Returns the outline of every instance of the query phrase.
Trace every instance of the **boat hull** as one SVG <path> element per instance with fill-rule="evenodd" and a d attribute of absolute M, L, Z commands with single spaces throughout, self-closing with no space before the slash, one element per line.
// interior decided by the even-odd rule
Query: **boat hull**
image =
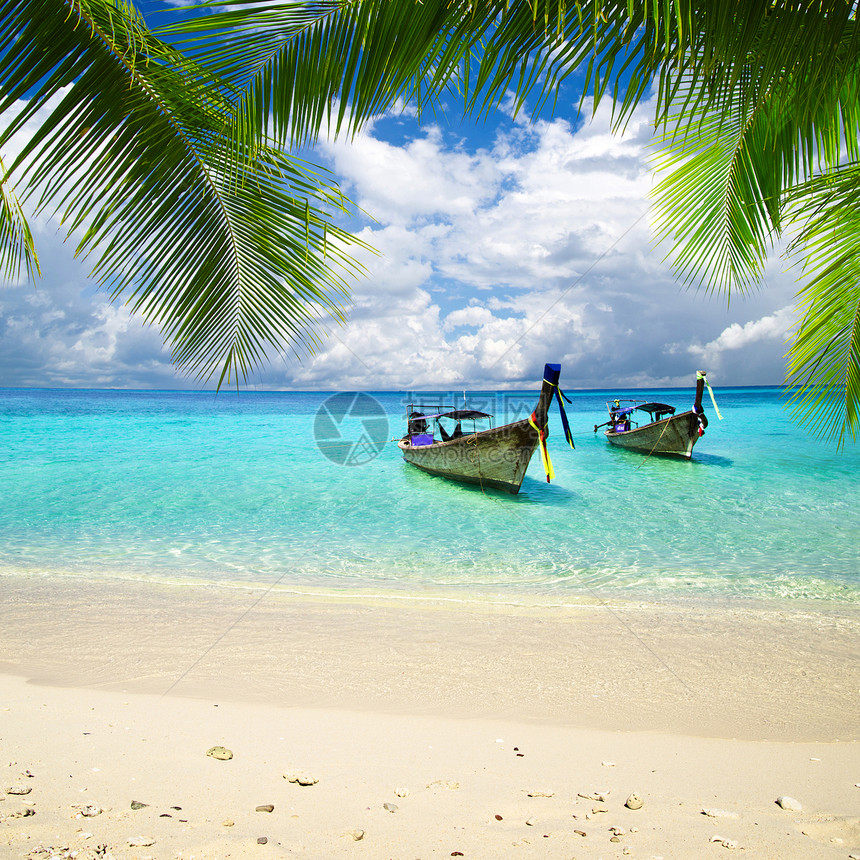
<path fill-rule="evenodd" d="M 525 473 L 538 442 L 538 435 L 527 419 L 503 426 L 470 434 L 449 441 L 435 442 L 429 445 L 413 446 L 408 438 L 401 439 L 398 445 L 406 461 L 426 472 L 453 480 L 501 490 L 514 494 L 519 492 Z"/>
<path fill-rule="evenodd" d="M 608 441 L 614 445 L 643 453 L 678 456 L 690 458 L 694 446 L 699 438 L 699 425 L 698 418 L 694 411 L 690 411 L 623 432 L 607 430 L 605 434 Z"/>

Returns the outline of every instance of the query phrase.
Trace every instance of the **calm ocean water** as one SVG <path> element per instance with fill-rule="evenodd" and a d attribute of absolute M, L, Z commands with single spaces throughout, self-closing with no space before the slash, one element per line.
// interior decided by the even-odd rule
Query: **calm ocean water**
<path fill-rule="evenodd" d="M 605 401 L 615 393 L 669 402 L 684 410 L 692 404 L 693 388 L 673 391 L 572 392 L 568 411 L 577 451 L 565 448 L 555 405 L 550 416 L 550 447 L 557 478 L 547 485 L 536 453 L 519 496 L 487 492 L 429 476 L 404 463 L 395 443 L 356 445 L 363 429 L 379 440 L 402 435 L 407 394 L 397 392 L 371 393 L 384 415 L 337 413 L 353 400 L 327 401 L 328 393 L 239 393 L 50 390 L 0 390 L 0 572 L 42 576 L 77 575 L 91 580 L 112 577 L 303 589 L 521 600 L 660 599 L 830 600 L 860 603 L 860 447 L 839 453 L 790 423 L 779 389 L 716 389 L 724 420 L 719 422 L 706 394 L 704 403 L 711 425 L 689 461 L 645 456 L 612 448 L 592 426 L 605 420 Z M 504 423 L 533 408 L 536 392 L 479 395 L 480 403 Z M 344 445 L 335 444 L 325 415 L 333 415 Z"/>

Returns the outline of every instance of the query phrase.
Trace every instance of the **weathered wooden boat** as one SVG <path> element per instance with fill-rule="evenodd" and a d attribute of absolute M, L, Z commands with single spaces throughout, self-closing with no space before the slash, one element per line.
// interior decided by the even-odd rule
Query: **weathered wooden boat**
<path fill-rule="evenodd" d="M 595 432 L 602 427 L 609 427 L 605 432 L 606 439 L 614 445 L 642 453 L 678 456 L 691 458 L 693 447 L 708 427 L 708 421 L 701 404 L 704 387 L 707 383 L 706 372 L 698 371 L 694 404 L 691 410 L 676 415 L 675 407 L 663 403 L 616 399 L 608 403 L 609 421 L 594 427 Z M 640 425 L 635 418 L 644 413 L 649 417 L 646 423 Z M 712 399 L 713 393 L 708 386 Z"/>
<path fill-rule="evenodd" d="M 548 410 L 554 396 L 558 399 L 566 440 L 573 446 L 558 384 L 560 364 L 546 364 L 544 378 L 538 402 L 530 417 L 497 427 L 477 430 L 478 423 L 491 420 L 493 415 L 468 408 L 462 409 L 410 404 L 407 419 L 407 434 L 397 443 L 406 461 L 426 472 L 453 480 L 501 490 L 514 494 L 518 493 L 535 448 L 540 447 L 548 482 L 554 476 L 546 445 L 548 434 Z M 453 430 L 447 430 L 443 421 L 454 423 Z M 462 430 L 464 422 L 472 432 Z"/>

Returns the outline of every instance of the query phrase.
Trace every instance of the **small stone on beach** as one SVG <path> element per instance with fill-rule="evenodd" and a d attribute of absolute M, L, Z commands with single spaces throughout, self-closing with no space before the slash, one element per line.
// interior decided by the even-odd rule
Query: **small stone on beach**
<path fill-rule="evenodd" d="M 6 789 L 6 794 L 13 795 L 21 796 L 29 794 L 32 791 L 32 787 L 26 786 L 20 784 L 16 784 L 11 786 Z"/>
<path fill-rule="evenodd" d="M 353 829 L 349 834 L 354 841 L 360 841 L 365 838 L 366 833 L 363 829 Z"/>
<path fill-rule="evenodd" d="M 265 845 L 268 841 L 267 837 L 263 836 L 257 838 L 257 844 Z"/>
<path fill-rule="evenodd" d="M 284 774 L 284 778 L 290 782 L 305 786 L 311 786 L 316 784 L 320 781 L 317 778 L 302 771 L 292 771 Z"/>
<path fill-rule="evenodd" d="M 270 804 L 264 804 L 262 805 L 258 805 L 255 809 L 256 812 L 267 813 L 271 813 L 274 809 L 274 805 Z"/>
<path fill-rule="evenodd" d="M 799 801 L 789 796 L 782 795 L 777 798 L 776 803 L 783 809 L 790 811 L 802 811 L 802 806 Z"/>
<path fill-rule="evenodd" d="M 139 810 L 148 807 L 148 804 L 139 801 L 133 800 L 130 805 L 131 810 Z"/>
<path fill-rule="evenodd" d="M 630 794 L 625 803 L 626 807 L 632 810 L 637 810 L 643 807 L 644 801 L 639 794 L 635 792 Z"/>
<path fill-rule="evenodd" d="M 230 760 L 234 757 L 232 751 L 222 746 L 216 746 L 211 748 L 207 751 L 206 755 L 217 760 Z"/>
<path fill-rule="evenodd" d="M 399 807 L 395 804 L 387 802 L 383 804 L 383 808 L 389 812 L 393 813 L 397 811 Z"/>

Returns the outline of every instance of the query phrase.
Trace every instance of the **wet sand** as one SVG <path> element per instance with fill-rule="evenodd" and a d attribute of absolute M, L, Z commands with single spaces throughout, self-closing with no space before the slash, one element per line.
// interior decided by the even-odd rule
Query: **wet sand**
<path fill-rule="evenodd" d="M 849 605 L 790 606 L 581 604 L 459 601 L 438 595 L 294 594 L 207 587 L 3 576 L 2 636 L 0 640 L 0 790 L 22 785 L 28 794 L 0 794 L 0 856 L 36 858 L 59 856 L 132 858 L 357 857 L 378 858 L 479 857 L 712 857 L 733 846 L 754 858 L 846 858 L 860 850 L 859 612 Z M 300 769 L 319 781 L 304 787 L 283 777 Z M 218 744 L 234 752 L 229 762 L 206 756 Z M 799 811 L 782 809 L 775 801 L 785 794 L 800 802 Z M 633 791 L 645 801 L 637 811 L 623 805 Z"/>

